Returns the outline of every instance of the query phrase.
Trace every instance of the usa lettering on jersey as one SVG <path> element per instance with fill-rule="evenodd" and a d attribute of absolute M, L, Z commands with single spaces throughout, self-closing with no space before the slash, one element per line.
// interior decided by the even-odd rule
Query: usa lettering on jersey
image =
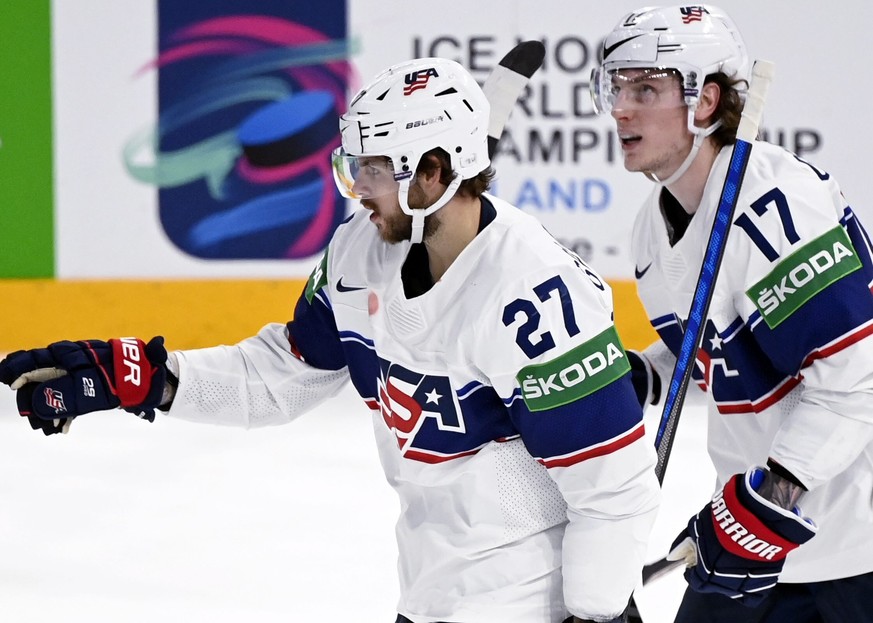
<path fill-rule="evenodd" d="M 379 406 L 385 424 L 394 432 L 400 449 L 405 457 L 432 462 L 438 455 L 450 459 L 453 444 L 445 437 L 445 433 L 464 434 L 466 429 L 456 394 L 448 377 L 417 372 L 399 364 L 380 358 L 380 376 L 378 380 Z"/>

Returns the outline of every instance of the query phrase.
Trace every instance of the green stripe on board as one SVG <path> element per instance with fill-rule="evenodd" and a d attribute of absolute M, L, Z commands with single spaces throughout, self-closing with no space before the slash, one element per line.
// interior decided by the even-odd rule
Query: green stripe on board
<path fill-rule="evenodd" d="M 0 0 L 0 127 L 0 245 L 0 278 L 54 277 L 54 271 L 52 139 L 50 0 Z"/>

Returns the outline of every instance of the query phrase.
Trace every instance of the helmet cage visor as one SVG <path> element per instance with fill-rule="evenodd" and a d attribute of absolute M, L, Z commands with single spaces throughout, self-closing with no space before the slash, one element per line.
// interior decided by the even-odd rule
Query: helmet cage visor
<path fill-rule="evenodd" d="M 385 156 L 369 155 L 353 156 L 346 153 L 343 148 L 339 147 L 332 152 L 331 162 L 334 180 L 341 195 L 347 198 L 359 200 L 376 198 L 391 195 L 397 195 L 400 188 L 400 182 L 413 176 L 411 171 L 395 172 L 391 159 Z"/>
<path fill-rule="evenodd" d="M 599 114 L 606 114 L 616 110 L 650 110 L 683 107 L 690 104 L 688 91 L 683 91 L 683 73 L 674 68 L 662 67 L 630 67 L 612 66 L 595 68 L 592 72 L 590 83 L 591 96 L 595 111 Z"/>

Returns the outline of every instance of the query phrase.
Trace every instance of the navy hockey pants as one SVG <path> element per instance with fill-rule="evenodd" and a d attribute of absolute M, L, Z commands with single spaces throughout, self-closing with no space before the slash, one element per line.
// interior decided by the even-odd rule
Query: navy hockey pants
<path fill-rule="evenodd" d="M 746 607 L 723 595 L 708 593 L 697 593 L 687 588 L 674 623 L 873 623 L 873 572 L 838 580 L 801 584 L 777 584 L 769 596 L 760 606 L 753 608 Z"/>

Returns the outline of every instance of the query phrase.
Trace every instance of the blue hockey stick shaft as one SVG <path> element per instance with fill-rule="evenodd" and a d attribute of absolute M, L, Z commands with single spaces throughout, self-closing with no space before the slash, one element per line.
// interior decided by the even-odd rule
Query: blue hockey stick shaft
<path fill-rule="evenodd" d="M 715 283 L 726 246 L 726 242 L 754 141 L 757 135 L 762 115 L 765 98 L 774 73 L 774 64 L 768 61 L 756 61 L 753 67 L 751 80 L 724 184 L 688 316 L 680 349 L 665 399 L 664 407 L 655 441 L 658 457 L 656 473 L 662 484 L 680 414 L 693 370 L 693 366 L 702 337 Z"/>

